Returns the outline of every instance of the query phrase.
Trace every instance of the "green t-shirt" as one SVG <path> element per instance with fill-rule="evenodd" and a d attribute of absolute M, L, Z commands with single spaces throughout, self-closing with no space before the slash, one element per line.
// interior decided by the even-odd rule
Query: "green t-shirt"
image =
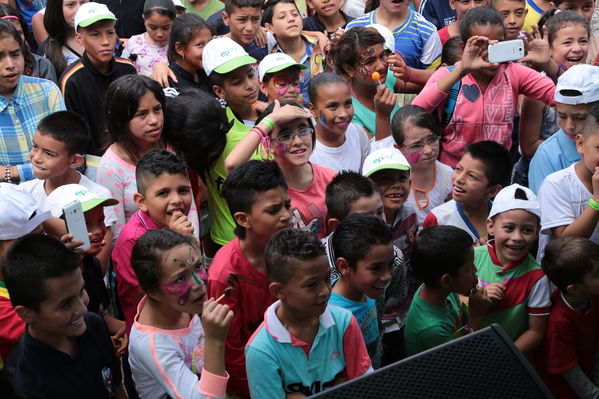
<path fill-rule="evenodd" d="M 233 121 L 233 125 L 227 134 L 226 147 L 214 164 L 209 169 L 206 176 L 208 193 L 208 208 L 211 218 L 211 237 L 214 242 L 223 246 L 235 238 L 234 232 L 235 224 L 225 199 L 222 197 L 221 192 L 224 182 L 228 175 L 227 171 L 224 164 L 226 158 L 241 139 L 250 131 L 251 127 L 244 124 L 236 118 L 231 109 L 227 106 L 226 113 L 229 121 Z M 256 150 L 250 159 L 262 159 Z"/>
<path fill-rule="evenodd" d="M 364 127 L 372 138 L 375 136 L 376 124 L 376 116 L 375 112 L 370 110 L 360 103 L 356 98 L 352 96 L 352 101 L 354 109 L 354 115 L 352 121 Z M 388 72 L 386 81 L 385 82 L 385 86 L 393 92 L 395 89 L 396 79 L 391 72 Z M 399 108 L 399 105 L 396 103 L 389 117 L 392 118 Z"/>
<path fill-rule="evenodd" d="M 187 0 L 183 0 L 183 3 L 188 13 L 193 13 L 197 15 L 206 20 L 212 15 L 217 12 L 224 9 L 224 3 L 218 0 L 212 0 L 205 6 L 201 9 L 195 9 L 192 3 Z"/>
<path fill-rule="evenodd" d="M 409 355 L 413 355 L 423 351 L 447 342 L 462 335 L 460 301 L 457 293 L 451 293 L 447 299 L 447 305 L 444 307 L 439 307 L 428 302 L 418 296 L 423 286 L 422 284 L 417 290 L 415 294 L 408 313 L 404 334 L 407 353 Z"/>

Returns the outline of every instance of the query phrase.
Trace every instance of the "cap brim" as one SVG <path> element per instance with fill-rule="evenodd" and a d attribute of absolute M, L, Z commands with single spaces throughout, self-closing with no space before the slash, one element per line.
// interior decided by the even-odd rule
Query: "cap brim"
<path fill-rule="evenodd" d="M 232 71 L 242 66 L 254 64 L 258 61 L 256 59 L 248 55 L 242 55 L 224 63 L 213 70 L 213 72 L 216 72 L 220 74 L 224 74 Z"/>
<path fill-rule="evenodd" d="M 371 170 L 364 175 L 368 177 L 377 172 L 382 170 L 386 170 L 390 169 L 394 170 L 409 171 L 411 167 L 399 164 L 387 164 L 385 165 L 380 165 L 380 166 L 376 168 Z"/>
<path fill-rule="evenodd" d="M 301 70 L 305 70 L 309 67 L 305 65 L 300 63 L 290 63 L 292 62 L 276 66 L 266 71 L 265 74 L 274 73 L 292 67 L 297 67 Z"/>
<path fill-rule="evenodd" d="M 32 218 L 28 220 L 25 229 L 27 231 L 26 235 L 30 233 L 34 230 L 41 224 L 50 218 L 52 215 L 50 211 L 46 211 L 44 212 L 38 213 Z"/>
<path fill-rule="evenodd" d="M 84 21 L 80 22 L 77 27 L 81 27 L 85 28 L 90 26 L 95 23 L 102 20 L 112 20 L 117 21 L 117 18 L 113 16 L 104 14 L 105 15 L 99 15 Z"/>
<path fill-rule="evenodd" d="M 116 205 L 120 202 L 116 199 L 112 198 L 96 198 L 86 201 L 82 202 L 81 204 L 83 212 L 86 212 L 98 206 L 111 206 Z"/>

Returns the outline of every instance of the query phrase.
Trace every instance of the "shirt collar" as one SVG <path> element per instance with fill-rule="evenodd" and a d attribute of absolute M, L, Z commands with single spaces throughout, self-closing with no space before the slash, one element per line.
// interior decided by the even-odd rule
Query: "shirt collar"
<path fill-rule="evenodd" d="M 276 311 L 281 304 L 280 299 L 269 306 L 269 307 L 265 313 L 265 326 L 269 334 L 280 343 L 286 343 L 291 344 L 298 339 L 291 336 L 291 335 L 282 323 L 276 314 Z M 319 331 L 317 337 L 323 331 L 335 325 L 335 322 L 327 306 L 324 312 L 319 316 Z"/>
<path fill-rule="evenodd" d="M 143 211 L 139 210 L 136 213 L 140 223 L 147 229 L 150 230 L 156 229 L 160 229 L 161 227 L 157 225 L 157 223 L 151 218 L 149 214 Z"/>
<path fill-rule="evenodd" d="M 113 56 L 111 60 L 109 63 L 109 67 L 107 72 L 103 72 L 97 69 L 97 68 L 89 58 L 86 51 L 85 53 L 81 56 L 81 60 L 85 67 L 90 69 L 93 73 L 101 75 L 107 77 L 111 75 L 115 72 L 115 61 Z"/>
<path fill-rule="evenodd" d="M 501 269 L 498 273 L 502 273 L 510 270 L 518 266 L 524 262 L 528 258 L 528 254 L 525 255 L 520 259 L 516 261 L 505 266 L 502 265 L 498 258 L 496 254 L 495 245 L 495 241 L 490 239 L 487 246 L 491 261 L 496 266 L 500 267 Z"/>
<path fill-rule="evenodd" d="M 580 156 L 576 148 L 576 144 L 571 140 L 568 137 L 564 131 L 561 128 L 557 133 L 557 139 L 559 146 L 562 150 L 564 155 L 569 163 L 572 164 L 580 160 Z"/>
<path fill-rule="evenodd" d="M 11 102 L 21 105 L 24 103 L 26 96 L 25 82 L 27 78 L 25 75 L 21 75 L 15 90 L 10 98 L 7 98 L 3 96 L 0 96 L 0 112 L 4 110 Z"/>

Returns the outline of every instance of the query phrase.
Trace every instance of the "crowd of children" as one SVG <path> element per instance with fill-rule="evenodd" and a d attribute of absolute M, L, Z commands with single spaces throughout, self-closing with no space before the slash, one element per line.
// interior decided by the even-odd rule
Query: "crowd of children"
<path fill-rule="evenodd" d="M 345 0 L 139 0 L 128 2 L 74 0 L 0 1 L 0 388 L 3 398 L 304 398 L 495 323 L 502 327 L 557 398 L 599 398 L 599 138 L 599 65 L 599 35 L 590 27 L 595 5 L 592 0 Z M 519 60 L 490 63 L 491 45 L 517 39 L 525 52 Z"/>

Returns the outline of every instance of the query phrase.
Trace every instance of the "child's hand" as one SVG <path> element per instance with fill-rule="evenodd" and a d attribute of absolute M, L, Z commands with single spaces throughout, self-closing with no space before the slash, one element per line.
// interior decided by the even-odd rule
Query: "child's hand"
<path fill-rule="evenodd" d="M 266 30 L 264 27 L 260 27 L 255 37 L 254 42 L 258 47 L 266 47 L 267 43 L 267 39 Z"/>
<path fill-rule="evenodd" d="M 488 62 L 488 46 L 497 42 L 489 40 L 486 36 L 472 36 L 467 41 L 463 51 L 461 66 L 463 70 L 466 74 L 479 69 L 496 66 L 499 64 L 492 64 Z"/>
<path fill-rule="evenodd" d="M 493 304 L 494 306 L 498 303 L 503 300 L 504 290 L 505 292 L 505 286 L 499 283 L 492 283 L 490 284 L 484 288 L 486 295 Z"/>
<path fill-rule="evenodd" d="M 390 115 L 397 101 L 396 95 L 388 88 L 382 84 L 377 87 L 377 91 L 374 98 L 374 104 L 375 112 L 385 115 Z"/>
<path fill-rule="evenodd" d="M 528 54 L 517 62 L 528 66 L 530 64 L 536 67 L 542 68 L 548 64 L 551 60 L 550 46 L 548 40 L 548 31 L 546 26 L 543 27 L 543 37 L 541 37 L 540 31 L 536 25 L 532 25 L 533 32 L 525 32 L 526 39 L 524 42 L 527 53 Z"/>
<path fill-rule="evenodd" d="M 592 197 L 595 201 L 599 202 L 599 167 L 595 167 L 595 170 L 592 179 L 593 196 Z"/>
<path fill-rule="evenodd" d="M 471 315 L 480 316 L 503 299 L 503 294 L 505 287 L 502 285 L 497 283 L 493 283 L 484 288 L 476 288 L 471 290 L 468 303 Z"/>
<path fill-rule="evenodd" d="M 304 108 L 288 104 L 282 107 L 280 106 L 280 102 L 277 100 L 275 100 L 275 105 L 271 114 L 267 116 L 270 119 L 277 125 L 281 124 L 297 119 L 308 119 L 312 117 L 310 111 Z"/>
<path fill-rule="evenodd" d="M 387 63 L 395 78 L 406 82 L 410 82 L 411 72 L 402 56 L 396 53 L 392 53 L 387 59 Z"/>
<path fill-rule="evenodd" d="M 190 235 L 194 233 L 194 229 L 190 221 L 187 216 L 180 211 L 174 211 L 170 219 L 168 226 L 171 229 L 180 233 L 184 235 Z"/>
<path fill-rule="evenodd" d="M 162 62 L 159 62 L 154 65 L 152 73 L 150 76 L 150 78 L 158 82 L 161 86 L 165 87 L 169 87 L 169 83 L 168 79 L 170 78 L 176 83 L 178 83 L 178 79 L 174 73 L 169 67 L 169 66 Z"/>
<path fill-rule="evenodd" d="M 124 323 L 122 327 L 116 334 L 111 337 L 113 347 L 114 347 L 118 357 L 120 357 L 127 353 L 128 345 L 128 337 L 126 333 L 126 329 Z"/>
<path fill-rule="evenodd" d="M 82 254 L 85 252 L 82 248 L 79 248 L 83 245 L 83 241 L 78 240 L 76 241 L 73 240 L 74 238 L 73 234 L 68 233 L 60 237 L 60 241 L 69 249 L 77 253 Z"/>
<path fill-rule="evenodd" d="M 206 340 L 224 342 L 230 325 L 233 318 L 233 311 L 229 309 L 229 306 L 220 304 L 214 301 L 214 297 L 203 303 L 203 310 L 201 318 L 201 321 L 205 335 Z"/>

